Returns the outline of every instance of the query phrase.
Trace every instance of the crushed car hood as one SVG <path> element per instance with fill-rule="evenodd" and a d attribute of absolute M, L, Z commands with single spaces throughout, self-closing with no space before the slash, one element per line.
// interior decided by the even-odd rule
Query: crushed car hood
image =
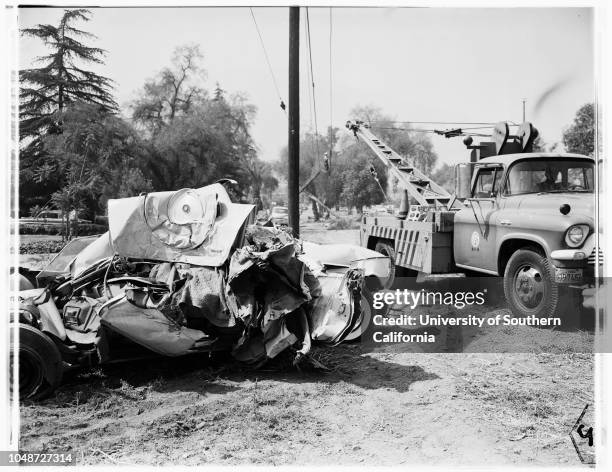
<path fill-rule="evenodd" d="M 197 189 L 184 189 L 172 192 L 156 192 L 136 197 L 109 200 L 108 205 L 109 228 L 111 244 L 116 253 L 126 257 L 187 263 L 192 265 L 218 267 L 226 261 L 232 248 L 238 243 L 241 230 L 248 219 L 254 217 L 254 205 L 232 203 L 224 187 L 220 184 L 215 184 Z"/>

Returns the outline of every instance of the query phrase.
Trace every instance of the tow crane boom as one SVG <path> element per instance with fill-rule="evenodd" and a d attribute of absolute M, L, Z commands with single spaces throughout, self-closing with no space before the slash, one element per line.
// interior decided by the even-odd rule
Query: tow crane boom
<path fill-rule="evenodd" d="M 429 177 L 417 169 L 414 165 L 403 158 L 383 142 L 370 131 L 369 125 L 361 121 L 358 120 L 354 121 L 347 121 L 346 126 L 357 138 L 361 138 L 375 154 L 385 165 L 390 173 L 394 175 L 413 198 L 417 200 L 419 205 L 448 209 L 452 205 L 454 197 L 441 186 L 437 184 Z"/>

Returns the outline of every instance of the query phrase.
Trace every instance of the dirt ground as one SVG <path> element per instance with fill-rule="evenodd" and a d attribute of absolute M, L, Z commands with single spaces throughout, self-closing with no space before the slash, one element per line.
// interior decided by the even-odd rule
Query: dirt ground
<path fill-rule="evenodd" d="M 371 465 L 430 464 L 481 465 L 502 464 L 556 466 L 580 464 L 568 434 L 585 404 L 593 404 L 593 356 L 562 348 L 589 342 L 590 333 L 579 329 L 559 331 L 522 327 L 498 331 L 476 333 L 464 353 L 433 353 L 406 349 L 406 345 L 373 348 L 361 343 L 316 349 L 313 355 L 330 368 L 330 372 L 318 371 L 299 372 L 279 361 L 255 371 L 226 359 L 202 357 L 144 360 L 67 374 L 55 396 L 39 403 L 22 404 L 20 449 L 32 451 L 72 451 L 80 464 L 220 464 Z M 476 353 L 487 343 L 513 346 L 524 353 L 500 354 Z M 339 235 L 314 228 L 312 240 L 337 243 Z M 479 308 L 489 314 L 507 309 L 502 305 Z M 553 342 L 559 349 L 546 349 Z"/>
<path fill-rule="evenodd" d="M 36 404 L 22 405 L 21 450 L 42 451 L 72 450 L 80 464 L 274 464 L 319 465 L 342 464 L 392 465 L 405 464 L 456 464 L 575 465 L 580 463 L 569 438 L 570 429 L 586 403 L 592 404 L 592 357 L 584 354 L 445 354 L 366 351 L 359 345 L 342 345 L 324 352 L 332 372 L 299 372 L 292 370 L 249 370 L 233 364 L 211 363 L 204 358 L 144 361 L 89 371 L 68 378 L 55 397 Z"/>

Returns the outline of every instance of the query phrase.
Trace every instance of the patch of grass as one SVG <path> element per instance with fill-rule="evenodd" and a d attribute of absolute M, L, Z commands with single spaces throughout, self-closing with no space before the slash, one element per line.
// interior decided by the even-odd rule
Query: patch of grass
<path fill-rule="evenodd" d="M 329 222 L 327 226 L 327 230 L 339 230 L 358 229 L 360 223 L 353 218 L 349 217 L 339 217 L 333 219 Z"/>

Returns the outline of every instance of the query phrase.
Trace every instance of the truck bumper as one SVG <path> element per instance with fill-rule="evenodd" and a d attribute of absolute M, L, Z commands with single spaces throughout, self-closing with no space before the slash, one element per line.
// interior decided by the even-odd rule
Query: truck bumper
<path fill-rule="evenodd" d="M 591 234 L 587 239 L 581 248 L 555 250 L 550 253 L 550 257 L 554 266 L 555 280 L 557 283 L 568 284 L 590 284 L 594 282 L 596 264 L 603 265 L 603 253 L 600 247 L 598 255 L 595 240 L 595 234 Z"/>

